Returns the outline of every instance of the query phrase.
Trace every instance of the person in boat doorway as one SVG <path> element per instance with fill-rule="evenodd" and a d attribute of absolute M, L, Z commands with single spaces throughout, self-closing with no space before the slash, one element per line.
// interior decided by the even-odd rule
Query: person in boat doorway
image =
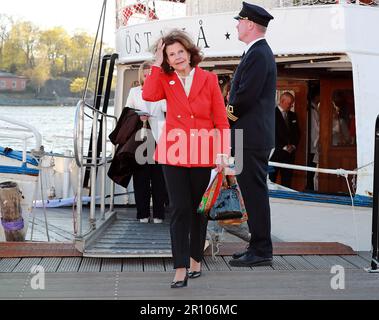
<path fill-rule="evenodd" d="M 319 160 L 320 144 L 319 138 L 320 122 L 320 116 L 319 112 L 320 102 L 320 94 L 318 90 L 311 95 L 311 101 L 309 110 L 310 114 L 310 139 L 309 143 L 308 166 L 311 167 L 318 167 Z M 314 191 L 318 191 L 318 173 L 312 172 L 307 172 L 307 183 L 306 190 Z"/>
<path fill-rule="evenodd" d="M 238 16 L 234 18 L 238 20 L 238 39 L 247 45 L 239 65 L 234 75 L 230 92 L 229 105 L 227 109 L 228 117 L 232 123 L 231 130 L 232 151 L 237 157 L 239 153 L 243 153 L 243 167 L 241 173 L 237 177 L 248 215 L 248 223 L 251 236 L 248 248 L 242 252 L 235 253 L 229 263 L 233 266 L 241 267 L 246 266 L 272 265 L 272 257 L 271 222 L 267 182 L 268 160 L 275 141 L 275 125 L 276 65 L 273 53 L 265 38 L 266 29 L 272 17 L 264 8 L 243 2 L 243 6 Z M 237 134 L 236 130 L 243 130 L 243 144 L 241 149 L 236 149 L 234 138 Z"/>
<path fill-rule="evenodd" d="M 300 138 L 300 134 L 297 120 L 296 113 L 291 110 L 295 101 L 294 96 L 289 92 L 284 92 L 280 97 L 278 105 L 275 110 L 275 150 L 269 161 L 291 164 L 295 163 L 295 154 Z M 285 168 L 275 167 L 269 176 L 271 181 L 275 183 L 279 172 L 281 176 L 281 185 L 290 188 L 293 170 Z"/>
<path fill-rule="evenodd" d="M 153 223 L 162 223 L 165 216 L 165 209 L 164 205 L 166 197 L 166 188 L 161 165 L 150 160 L 149 163 L 139 164 L 133 174 L 133 179 L 134 193 L 137 210 L 137 218 L 142 223 L 148 223 L 150 216 L 150 201 L 152 197 L 153 203 Z M 165 121 L 166 101 L 162 100 L 157 102 L 148 102 L 143 100 L 142 95 L 142 86 L 146 77 L 152 67 L 152 62 L 147 61 L 142 63 L 139 69 L 139 78 L 140 86 L 131 88 L 127 99 L 126 106 L 130 108 L 138 110 L 147 114 L 140 116 L 140 120 L 144 123 L 141 134 L 145 135 L 140 139 L 150 139 L 150 141 L 158 141 L 160 135 Z M 147 156 L 148 152 L 143 155 Z"/>
<path fill-rule="evenodd" d="M 146 78 L 143 90 L 143 98 L 148 101 L 167 100 L 167 108 L 166 127 L 158 144 L 155 153 L 155 158 L 162 164 L 168 190 L 171 215 L 170 230 L 174 270 L 176 270 L 174 279 L 171 284 L 171 288 L 187 287 L 188 278 L 198 278 L 201 274 L 201 263 L 203 256 L 207 226 L 206 216 L 197 213 L 197 209 L 210 180 L 211 169 L 217 166 L 217 170 L 221 171 L 227 166 L 230 147 L 229 127 L 222 95 L 218 84 L 217 75 L 201 69 L 198 65 L 202 59 L 200 51 L 188 34 L 179 30 L 174 30 L 158 40 L 155 46 L 155 62 L 151 70 L 151 74 Z M 216 149 L 208 139 L 204 139 L 204 135 L 211 136 L 212 140 L 216 142 Z"/>

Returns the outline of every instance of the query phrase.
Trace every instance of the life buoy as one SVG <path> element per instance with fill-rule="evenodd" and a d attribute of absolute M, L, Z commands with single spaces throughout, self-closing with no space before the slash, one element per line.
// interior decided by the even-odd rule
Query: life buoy
<path fill-rule="evenodd" d="M 137 13 L 145 15 L 147 14 L 146 6 L 143 4 L 140 3 L 136 4 L 124 7 L 121 11 L 122 15 L 122 20 L 124 25 L 127 25 L 127 23 L 129 19 L 132 15 Z M 154 10 L 149 7 L 148 8 L 148 17 L 150 20 L 154 20 L 158 19 L 158 17 L 155 12 Z"/>

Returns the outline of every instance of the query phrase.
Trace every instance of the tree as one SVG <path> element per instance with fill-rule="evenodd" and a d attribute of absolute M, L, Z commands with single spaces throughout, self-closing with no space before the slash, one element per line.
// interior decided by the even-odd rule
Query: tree
<path fill-rule="evenodd" d="M 35 91 L 36 96 L 38 96 L 41 90 L 41 88 L 50 77 L 50 68 L 48 63 L 46 57 L 44 58 L 38 59 L 36 64 L 34 68 L 30 68 L 25 71 L 25 75 L 30 79 L 30 82 L 32 87 Z"/>
<path fill-rule="evenodd" d="M 73 93 L 81 93 L 85 89 L 86 79 L 87 78 L 81 77 L 77 78 L 75 78 L 70 85 L 70 91 Z"/>
<path fill-rule="evenodd" d="M 39 42 L 40 40 L 40 47 L 44 46 L 50 63 L 52 76 L 57 76 L 67 71 L 67 57 L 69 54 L 70 48 L 70 38 L 66 31 L 61 27 L 55 27 L 41 32 Z"/>
<path fill-rule="evenodd" d="M 17 70 L 22 69 L 29 69 L 34 67 L 35 63 L 35 55 L 36 51 L 35 47 L 38 43 L 39 35 L 39 29 L 34 25 L 30 22 L 21 21 L 14 23 L 9 33 L 9 36 L 7 40 L 4 44 L 3 53 L 3 67 L 8 70 L 13 63 L 15 65 Z"/>
<path fill-rule="evenodd" d="M 35 91 L 38 96 L 46 81 L 52 78 L 61 78 L 66 77 L 65 81 L 71 81 L 71 92 L 78 93 L 84 90 L 87 75 L 94 42 L 94 37 L 85 32 L 77 31 L 71 36 L 61 27 L 56 27 L 40 31 L 38 27 L 28 21 L 19 20 L 14 23 L 13 18 L 0 14 L 0 68 L 11 72 L 29 77 L 31 86 Z M 97 43 L 93 65 L 88 87 L 90 95 L 94 93 L 96 81 L 96 73 L 98 62 L 98 53 L 99 43 Z M 107 48 L 103 48 L 103 54 L 114 51 Z"/>
<path fill-rule="evenodd" d="M 75 33 L 71 39 L 70 44 L 70 53 L 69 70 L 77 72 L 76 76 L 81 76 L 81 77 L 85 76 L 88 71 L 90 56 L 91 58 L 92 49 L 94 38 L 88 34 L 84 32 L 78 32 L 80 33 Z"/>
<path fill-rule="evenodd" d="M 9 32 L 11 27 L 13 23 L 13 21 L 12 17 L 8 16 L 9 15 L 0 14 L 0 68 L 3 68 L 3 50 L 5 42 L 8 41 L 9 37 Z"/>

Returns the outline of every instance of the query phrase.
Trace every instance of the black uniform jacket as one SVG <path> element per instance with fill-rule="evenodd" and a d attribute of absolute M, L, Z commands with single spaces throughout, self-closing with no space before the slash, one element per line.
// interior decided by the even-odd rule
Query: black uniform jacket
<path fill-rule="evenodd" d="M 235 148 L 235 129 L 243 129 L 243 148 L 260 150 L 273 148 L 275 144 L 275 119 L 274 112 L 276 104 L 275 100 L 276 90 L 276 63 L 271 49 L 264 38 L 253 44 L 243 57 L 235 73 L 232 84 L 228 109 L 228 117 L 231 123 L 232 135 L 232 147 Z"/>

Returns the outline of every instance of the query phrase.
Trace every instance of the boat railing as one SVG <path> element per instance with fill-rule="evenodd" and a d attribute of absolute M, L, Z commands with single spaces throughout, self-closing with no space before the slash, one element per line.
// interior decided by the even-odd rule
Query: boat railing
<path fill-rule="evenodd" d="M 348 0 L 270 0 L 271 4 L 270 8 L 281 7 L 288 7 L 305 6 L 322 5 L 341 4 L 360 5 L 371 6 L 375 6 L 379 4 L 379 0 L 352 0 L 354 1 Z"/>
<path fill-rule="evenodd" d="M 105 220 L 106 178 L 106 172 L 107 164 L 110 160 L 106 155 L 106 147 L 108 142 L 107 137 L 108 120 L 112 120 L 112 129 L 117 122 L 117 117 L 102 112 L 98 110 L 82 100 L 80 100 L 77 105 L 75 114 L 74 133 L 74 156 L 76 164 L 79 168 L 78 173 L 78 181 L 76 199 L 77 208 L 76 225 L 75 235 L 79 240 L 96 228 L 96 218 L 95 214 L 97 195 L 99 195 L 100 203 L 100 216 L 101 220 Z M 90 188 L 91 192 L 90 211 L 90 230 L 84 234 L 83 232 L 82 213 L 82 203 L 84 168 L 90 167 L 90 179 L 91 183 Z M 92 118 L 92 150 L 89 157 L 84 157 L 84 124 L 85 116 Z M 115 187 L 114 182 L 111 182 L 109 205 L 109 213 L 113 212 L 114 204 L 114 197 Z M 101 152 L 98 158 L 97 154 L 98 139 L 101 140 Z M 98 127 L 99 121 L 102 125 L 101 136 L 98 137 Z M 97 190 L 97 175 L 99 176 L 100 184 L 100 189 L 98 194 Z M 91 117 L 84 111 L 88 111 L 93 112 Z M 112 155 L 115 151 L 115 148 L 112 144 Z"/>
<path fill-rule="evenodd" d="M 34 149 L 32 149 L 32 153 L 34 156 L 39 155 L 42 150 L 42 137 L 39 131 L 32 125 L 3 116 L 0 115 L 0 121 L 16 126 L 16 127 L 5 126 L 0 128 L 0 136 L 8 139 L 21 140 L 23 144 L 22 152 L 22 156 L 23 162 L 26 162 L 27 157 L 28 143 L 29 139 L 34 139 Z"/>
<path fill-rule="evenodd" d="M 116 24 L 117 28 L 154 20 L 161 20 L 184 17 L 185 16 L 192 16 L 216 13 L 229 12 L 238 12 L 241 8 L 241 0 L 235 0 L 224 1 L 210 0 L 206 1 L 202 0 L 167 0 L 163 1 L 143 0 L 116 0 Z M 375 6 L 379 6 L 379 0 L 260 0 L 258 4 L 269 9 L 287 7 L 291 7 L 323 5 L 343 5 L 348 4 L 354 5 Z"/>

